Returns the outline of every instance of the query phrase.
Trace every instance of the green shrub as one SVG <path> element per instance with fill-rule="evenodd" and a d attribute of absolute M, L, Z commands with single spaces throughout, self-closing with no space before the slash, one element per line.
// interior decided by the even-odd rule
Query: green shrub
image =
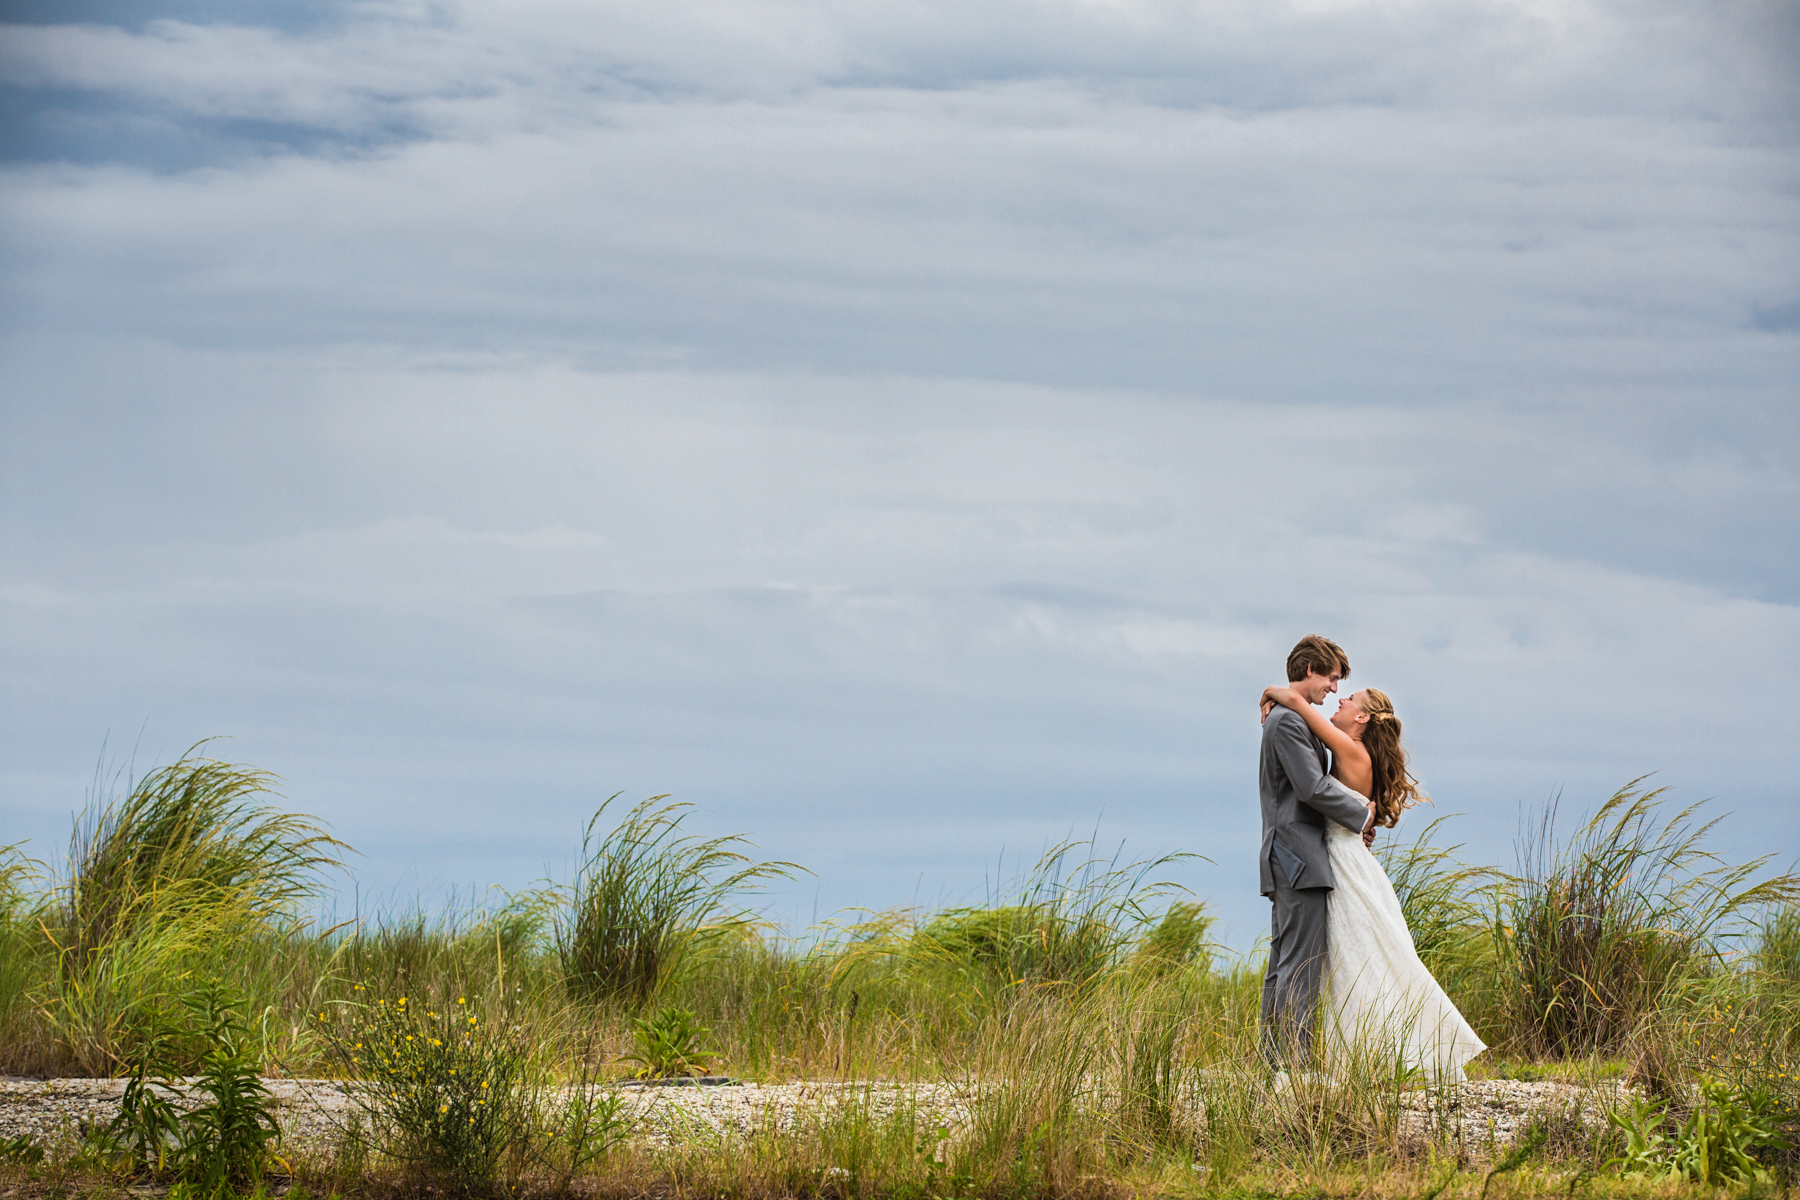
<path fill-rule="evenodd" d="M 159 1174 L 170 1165 L 180 1142 L 181 1112 L 174 1101 L 180 1096 L 174 1046 L 182 1031 L 161 1005 L 150 1010 L 146 1028 L 141 1030 L 119 1109 L 100 1138 L 101 1149 L 124 1156 L 131 1170 Z"/>
<path fill-rule="evenodd" d="M 42 921 L 49 915 L 50 905 L 32 886 L 42 878 L 42 866 L 25 855 L 18 845 L 0 846 L 0 1048 L 0 1072 L 31 1073 L 49 1067 L 42 1031 L 30 996 L 54 957 L 43 935 Z"/>
<path fill-rule="evenodd" d="M 1760 936 L 1755 958 L 1757 969 L 1771 979 L 1787 984 L 1800 985 L 1800 906 L 1791 904 L 1776 908 L 1767 913 L 1759 931 Z"/>
<path fill-rule="evenodd" d="M 1771 986 L 1767 977 L 1754 972 L 1721 972 L 1692 987 L 1640 1031 L 1634 1039 L 1633 1080 L 1663 1098 L 1685 1104 L 1695 1079 L 1719 1081 L 1744 1094 L 1760 1096 L 1766 1103 L 1762 1114 L 1773 1120 L 1787 1141 L 1800 1140 L 1800 997 L 1784 985 Z"/>
<path fill-rule="evenodd" d="M 437 1000 L 404 996 L 342 1005 L 335 1017 L 328 1012 L 320 1016 L 326 1039 L 348 1076 L 362 1085 L 351 1093 L 368 1113 L 376 1146 L 386 1155 L 447 1177 L 463 1188 L 476 1189 L 491 1184 L 510 1155 L 516 1165 L 524 1154 L 534 1118 L 529 1067 L 531 1048 L 517 1022 L 464 996 Z"/>
<path fill-rule="evenodd" d="M 182 1117 L 181 1157 L 183 1174 L 212 1194 L 228 1183 L 258 1179 L 271 1156 L 270 1145 L 280 1139 L 280 1129 L 272 1114 L 272 1096 L 260 1079 L 260 1063 L 251 1048 L 252 1034 L 245 1021 L 241 1001 L 231 997 L 215 982 L 193 993 L 185 1003 L 197 1031 L 207 1044 L 190 1095 L 198 1094 L 204 1101 Z"/>
<path fill-rule="evenodd" d="M 1609 1123 L 1621 1133 L 1625 1140 L 1624 1153 L 1606 1164 L 1628 1174 L 1662 1175 L 1669 1172 L 1670 1139 L 1665 1128 L 1668 1100 L 1635 1095 L 1629 1099 L 1625 1108 L 1608 1113 Z"/>
<path fill-rule="evenodd" d="M 76 834 L 72 850 L 63 943 L 65 973 L 76 972 L 101 948 L 130 936 L 145 908 L 142 897 L 171 884 L 185 884 L 172 903 L 178 908 L 203 907 L 223 897 L 266 918 L 284 915 L 314 894 L 319 870 L 343 865 L 336 852 L 344 848 L 309 818 L 274 808 L 259 798 L 274 795 L 275 778 L 267 772 L 196 756 L 192 749 L 180 761 L 145 775 L 122 800 L 102 807 Z"/>
<path fill-rule="evenodd" d="M 584 835 L 581 861 L 558 926 L 556 948 L 569 994 L 583 1001 L 623 1000 L 640 1005 L 678 968 L 685 953 L 717 932 L 736 915 L 728 906 L 732 898 L 770 878 L 789 878 L 798 867 L 786 862 L 753 863 L 735 847 L 748 844 L 738 835 L 704 839 L 681 833 L 689 805 L 664 802 L 667 795 L 654 796 L 632 807 L 619 824 L 601 837 L 595 832 L 617 793 L 598 808 Z"/>
<path fill-rule="evenodd" d="M 31 992 L 40 1029 L 57 1048 L 51 1068 L 103 1075 L 139 1056 L 138 1038 L 157 1004 L 186 992 L 196 977 L 219 979 L 263 1007 L 288 1000 L 293 957 L 311 942 L 299 913 L 303 902 L 317 895 L 320 871 L 340 864 L 335 852 L 343 848 L 309 819 L 268 805 L 274 781 L 266 772 L 195 756 L 191 750 L 182 760 L 144 776 L 124 797 L 90 809 L 73 836 L 68 875 L 55 906 L 40 914 L 37 957 L 49 959 Z"/>
<path fill-rule="evenodd" d="M 1024 904 L 990 908 L 959 908 L 942 911 L 915 936 L 920 945 L 989 973 L 1003 983 L 1086 981 L 1111 966 L 1120 939 L 1115 930 L 1098 921 L 1069 916 L 1048 904 Z"/>
<path fill-rule="evenodd" d="M 1170 904 L 1163 916 L 1143 937 L 1133 954 L 1138 964 L 1153 971 L 1164 971 L 1180 967 L 1209 966 L 1218 947 L 1209 936 L 1217 920 L 1205 911 L 1204 905 L 1196 902 L 1177 901 Z"/>
<path fill-rule="evenodd" d="M 628 1127 L 619 1098 L 596 1089 L 592 1072 L 584 1069 L 564 1086 L 555 1086 L 543 1060 L 544 1013 L 514 992 L 512 1000 L 452 993 L 376 997 L 342 1002 L 314 1016 L 322 1041 L 339 1072 L 353 1082 L 349 1093 L 359 1110 L 338 1150 L 338 1174 L 354 1174 L 385 1161 L 399 1163 L 435 1185 L 446 1183 L 464 1193 L 483 1193 L 501 1182 L 512 1189 L 528 1169 L 559 1175 L 564 1194 L 575 1174 L 590 1169 L 621 1140 Z M 355 996 L 370 997 L 369 988 L 356 984 Z"/>
<path fill-rule="evenodd" d="M 1174 891 L 1172 885 L 1148 880 L 1151 872 L 1193 855 L 1177 854 L 1121 866 L 1115 859 L 1076 859 L 1078 852 L 1092 849 L 1093 842 L 1066 842 L 1053 847 L 1023 879 L 1012 903 L 946 909 L 914 933 L 907 956 L 961 964 L 1003 988 L 1041 984 L 1087 986 L 1123 964 L 1134 947 L 1158 937 L 1159 929 L 1145 905 Z M 1209 923 L 1196 906 L 1165 913 L 1161 950 L 1197 954 Z"/>
<path fill-rule="evenodd" d="M 1559 1058 L 1614 1050 L 1680 987 L 1722 967 L 1723 940 L 1735 935 L 1753 909 L 1793 897 L 1800 882 L 1791 874 L 1751 884 L 1767 858 L 1736 866 L 1722 864 L 1702 846 L 1714 822 L 1695 823 L 1696 805 L 1659 821 L 1660 791 L 1641 791 L 1636 780 L 1613 795 L 1573 837 L 1560 845 L 1554 836 L 1555 805 L 1548 807 L 1523 851 L 1523 870 L 1499 892 L 1498 945 L 1508 1035 L 1518 1049 Z"/>
<path fill-rule="evenodd" d="M 1439 847 L 1431 841 L 1447 818 L 1439 817 L 1424 827 L 1412 840 L 1385 839 L 1377 843 L 1376 855 L 1392 885 L 1419 957 L 1438 974 L 1474 934 L 1485 929 L 1484 910 L 1474 896 L 1480 884 L 1491 881 L 1497 872 L 1489 868 L 1460 867 L 1454 856 L 1461 846 Z"/>

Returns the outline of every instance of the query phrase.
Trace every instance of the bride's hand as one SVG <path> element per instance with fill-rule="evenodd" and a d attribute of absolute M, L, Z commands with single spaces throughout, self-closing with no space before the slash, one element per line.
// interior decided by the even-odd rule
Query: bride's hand
<path fill-rule="evenodd" d="M 1259 702 L 1260 722 L 1266 724 L 1267 718 L 1277 704 L 1297 709 L 1299 701 L 1297 694 L 1290 688 L 1275 686 L 1266 687 Z"/>

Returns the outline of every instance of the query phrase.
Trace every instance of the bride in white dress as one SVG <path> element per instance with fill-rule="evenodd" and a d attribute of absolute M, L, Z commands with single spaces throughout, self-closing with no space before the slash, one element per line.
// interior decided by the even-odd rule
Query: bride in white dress
<path fill-rule="evenodd" d="M 1355 832 L 1328 821 L 1327 846 L 1337 887 L 1328 895 L 1326 1004 L 1333 1048 L 1371 1047 L 1398 1056 L 1405 1065 L 1437 1081 L 1460 1081 L 1463 1066 L 1486 1048 L 1417 955 L 1397 897 L 1383 869 Z M 1394 828 L 1402 811 L 1424 798 L 1407 770 L 1398 721 L 1388 696 L 1372 687 L 1341 698 L 1330 720 L 1288 687 L 1272 687 L 1263 693 L 1263 715 L 1276 703 L 1297 711 L 1332 753 L 1332 776 L 1368 799 L 1377 825 Z"/>

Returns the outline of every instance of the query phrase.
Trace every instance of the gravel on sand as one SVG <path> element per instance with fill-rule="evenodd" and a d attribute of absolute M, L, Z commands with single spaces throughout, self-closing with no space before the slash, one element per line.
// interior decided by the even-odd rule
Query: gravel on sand
<path fill-rule="evenodd" d="M 924 1125 L 958 1129 L 969 1121 L 971 1090 L 959 1085 L 816 1081 L 766 1084 L 733 1082 L 703 1087 L 616 1087 L 634 1137 L 656 1146 L 669 1146 L 698 1138 L 792 1128 L 801 1121 L 824 1118 L 847 1103 L 866 1105 L 876 1117 L 911 1105 Z M 1480 1080 L 1441 1090 L 1418 1089 L 1402 1097 L 1402 1135 L 1408 1138 L 1457 1131 L 1473 1153 L 1510 1144 L 1536 1115 L 1563 1112 L 1594 1128 L 1605 1124 L 1604 1108 L 1617 1099 L 1619 1084 L 1591 1088 L 1559 1081 Z M 77 1078 L 42 1080 L 0 1076 L 0 1139 L 26 1134 L 46 1146 L 112 1120 L 123 1095 L 126 1080 Z M 347 1085 L 336 1080 L 265 1080 L 275 1099 L 277 1115 L 291 1148 L 327 1151 L 359 1108 Z"/>

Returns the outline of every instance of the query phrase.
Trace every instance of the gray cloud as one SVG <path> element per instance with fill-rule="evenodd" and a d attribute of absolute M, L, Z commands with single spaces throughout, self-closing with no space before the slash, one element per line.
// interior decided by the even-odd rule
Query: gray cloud
<path fill-rule="evenodd" d="M 1418 487 L 1415 465 L 1514 440 L 1514 467 L 1560 423 L 1355 408 L 1312 410 L 985 384 L 499 371 L 326 375 L 301 382 L 277 434 L 168 429 L 185 473 L 222 482 L 189 502 L 210 511 L 247 492 L 241 530 L 191 525 L 156 483 L 172 460 L 146 458 L 139 497 L 170 522 L 164 537 L 140 532 L 97 557 L 86 537 L 15 538 L 6 650 L 20 699 L 11 736 L 76 757 L 97 727 L 231 730 L 376 854 L 373 879 L 420 855 L 432 878 L 522 881 L 563 853 L 585 807 L 618 787 L 675 791 L 821 870 L 826 905 L 907 901 L 913 887 L 965 889 L 998 850 L 1086 828 L 1097 814 L 1140 849 L 1194 848 L 1222 862 L 1192 874 L 1247 929 L 1254 906 L 1228 886 L 1255 824 L 1243 797 L 1255 733 L 1246 698 L 1270 681 L 1295 630 L 1329 628 L 1354 648 L 1363 680 L 1400 696 L 1427 781 L 1490 847 L 1509 836 L 1515 806 L 1566 784 L 1588 795 L 1658 766 L 1686 789 L 1724 790 L 1793 836 L 1782 808 L 1781 715 L 1742 705 L 1769 647 L 1796 644 L 1795 609 L 1494 543 L 1475 529 L 1481 508 Z M 285 473 L 336 493 L 341 524 L 301 529 L 315 502 L 273 481 L 247 489 L 232 464 L 265 461 L 286 441 Z M 1293 465 L 1331 456 L 1402 485 L 1374 503 L 1361 485 L 1295 487 Z M 1587 446 L 1642 469 L 1620 447 Z"/>
<path fill-rule="evenodd" d="M 6 326 L 0 369 L 0 652 L 6 659 L 6 825 L 56 839 L 104 733 L 156 759 L 219 731 L 369 852 L 368 885 L 522 882 L 558 861 L 601 796 L 671 790 L 818 871 L 821 905 L 897 903 L 975 888 L 1002 846 L 1025 854 L 1096 819 L 1143 854 L 1184 847 L 1218 860 L 1189 874 L 1250 937 L 1249 701 L 1299 632 L 1329 630 L 1401 705 L 1423 774 L 1485 857 L 1503 858 L 1517 808 L 1564 787 L 1585 802 L 1643 770 L 1752 814 L 1726 834 L 1743 853 L 1796 848 L 1782 718 L 1763 697 L 1770 668 L 1800 647 L 1793 534 L 1796 239 L 1791 12 L 1786 7 L 1022 4 L 284 5 L 229 23 L 201 5 L 6 27 L 0 58 L 17 132 L 0 175 Z"/>

